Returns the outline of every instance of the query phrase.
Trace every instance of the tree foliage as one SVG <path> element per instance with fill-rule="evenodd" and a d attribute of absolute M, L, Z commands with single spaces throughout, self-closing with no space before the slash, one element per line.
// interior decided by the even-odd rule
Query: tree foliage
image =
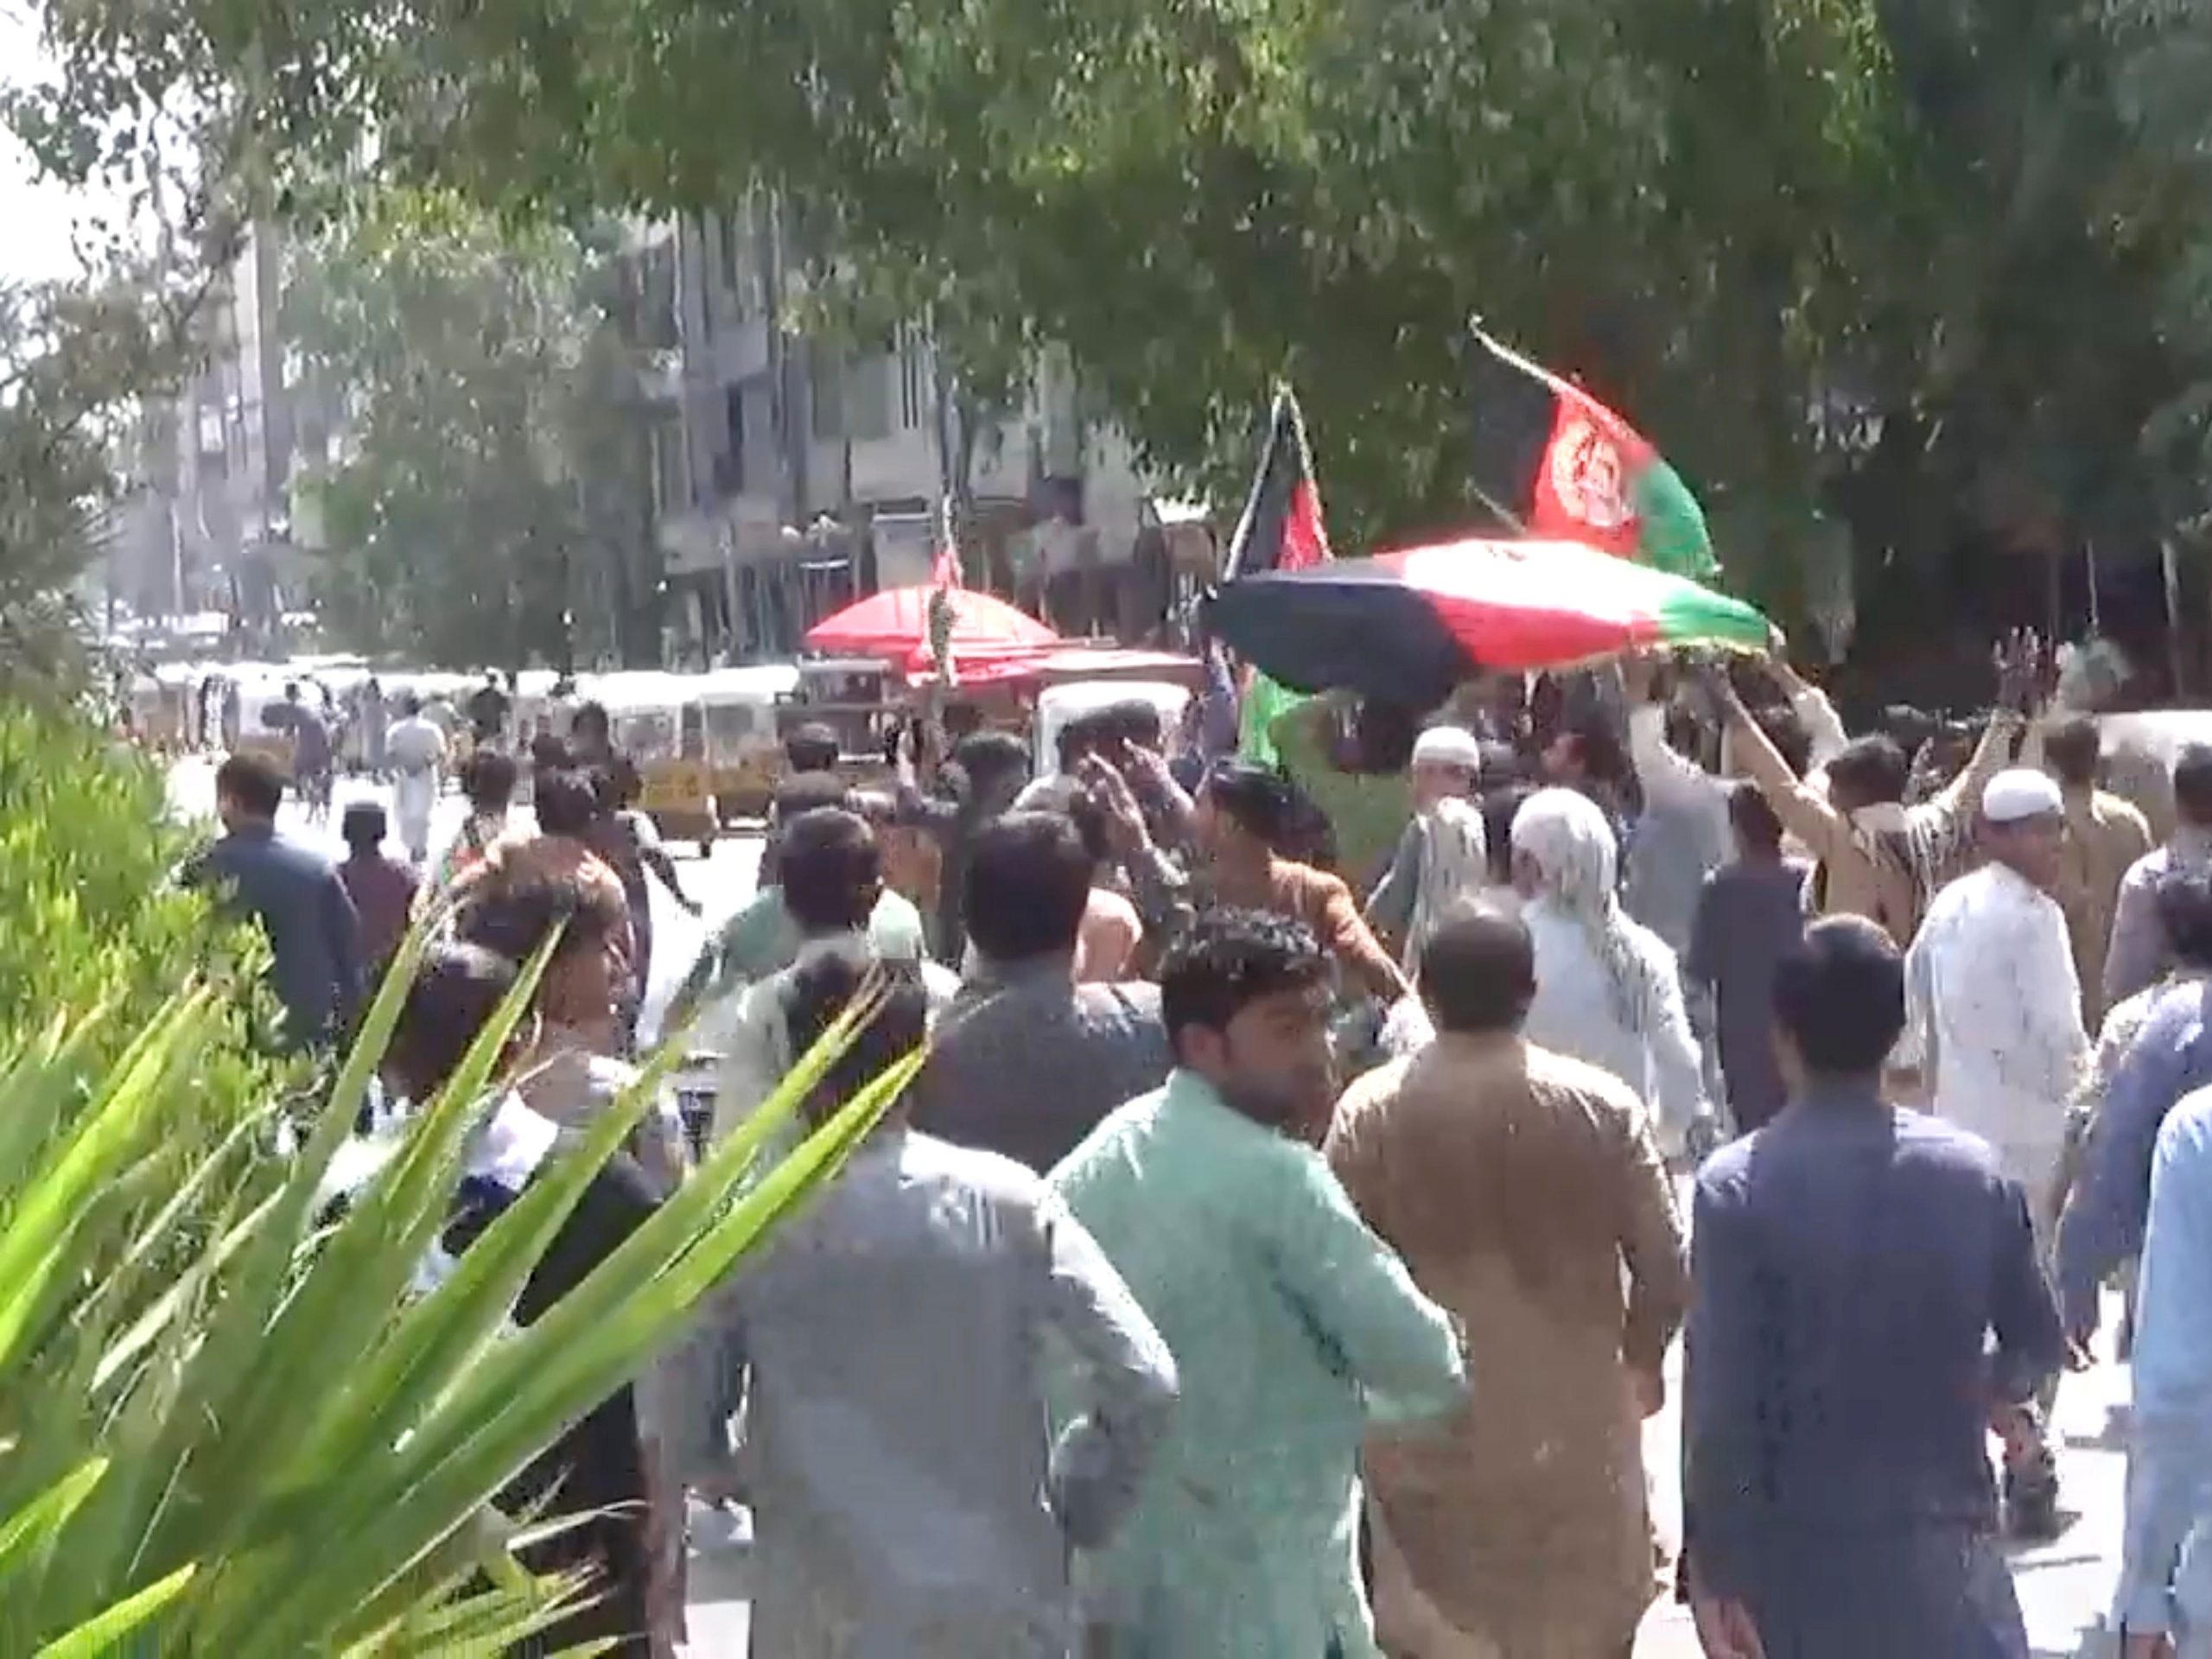
<path fill-rule="evenodd" d="M 280 63 L 264 124 L 303 148 L 373 130 L 389 158 L 490 200 L 539 207 L 713 208 L 766 187 L 790 206 L 823 292 L 856 308 L 927 313 L 973 385 L 1001 385 L 1046 341 L 1062 345 L 1155 461 L 1233 500 L 1270 378 L 1294 376 L 1312 417 L 1332 518 L 1351 543 L 1465 520 L 1462 360 L 1469 313 L 1591 385 L 1649 431 L 1707 497 L 1735 577 L 1788 611 L 1824 518 L 1854 540 L 1865 592 L 1909 613 L 2005 557 L 2097 538 L 2140 543 L 2202 486 L 2211 316 L 2203 200 L 2202 8 L 2141 0 L 1257 0 L 1230 9 L 1137 0 L 973 0 L 956 9 L 830 0 L 700 8 L 683 0 L 568 0 L 523 12 L 442 0 L 312 1 L 270 33 L 233 0 L 104 1 L 61 25 L 149 35 L 201 74 Z"/>
<path fill-rule="evenodd" d="M 345 410 L 338 454 L 310 484 L 321 522 L 321 603 L 333 636 L 365 650 L 403 650 L 429 663 L 570 661 L 579 626 L 586 651 L 613 645 L 611 604 L 584 602 L 610 560 L 628 569 L 644 518 L 605 511 L 650 487 L 634 447 L 607 440 L 609 415 L 636 401 L 636 362 L 621 343 L 615 289 L 601 260 L 574 234 L 546 226 L 503 223 L 446 191 L 379 190 L 292 249 L 284 322 L 308 376 Z"/>

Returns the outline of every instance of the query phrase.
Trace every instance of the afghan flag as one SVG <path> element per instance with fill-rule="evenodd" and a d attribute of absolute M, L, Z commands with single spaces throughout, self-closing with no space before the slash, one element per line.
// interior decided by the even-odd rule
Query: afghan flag
<path fill-rule="evenodd" d="M 1581 542 L 1613 556 L 1707 583 L 1720 574 L 1701 507 L 1677 473 L 1637 429 L 1589 394 L 1497 341 L 1478 327 L 1471 384 L 1474 429 L 1473 480 L 1478 491 L 1516 532 L 1540 539 Z"/>
<path fill-rule="evenodd" d="M 1251 490 L 1224 559 L 1221 584 L 1267 572 L 1306 569 L 1329 562 L 1332 556 L 1301 414 L 1293 392 L 1287 386 L 1279 390 Z M 1269 732 L 1277 719 L 1301 699 L 1262 674 L 1249 674 L 1241 699 L 1239 750 L 1245 759 L 1272 766 L 1279 761 Z"/>
<path fill-rule="evenodd" d="M 1768 645 L 1769 623 L 1754 607 L 1678 575 L 1616 558 L 1580 542 L 1516 539 L 1463 539 L 1295 569 L 1262 572 L 1220 588 L 1210 603 L 1208 622 L 1215 634 L 1273 683 L 1307 692 L 1341 687 L 1410 707 L 1434 707 L 1459 684 L 1490 672 L 1517 673 L 1573 667 L 1637 649 L 1701 644 L 1756 652 Z"/>

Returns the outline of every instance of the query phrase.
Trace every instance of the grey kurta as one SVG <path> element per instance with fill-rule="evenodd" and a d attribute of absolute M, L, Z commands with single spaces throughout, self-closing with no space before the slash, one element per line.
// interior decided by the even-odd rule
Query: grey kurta
<path fill-rule="evenodd" d="M 1008 1160 L 893 1127 L 863 1147 L 832 1188 L 732 1284 L 717 1312 L 721 1334 L 741 1356 L 750 1381 L 743 1452 L 758 1527 L 753 1653 L 775 1659 L 1062 1659 L 1072 1641 L 1070 1550 L 1103 1541 L 1126 1511 L 1175 1398 L 1174 1365 L 1162 1341 L 1095 1243 L 1035 1175 Z M 1049 1331 L 1054 1352 L 1076 1360 L 1087 1412 L 1052 1445 L 1043 1397 Z"/>

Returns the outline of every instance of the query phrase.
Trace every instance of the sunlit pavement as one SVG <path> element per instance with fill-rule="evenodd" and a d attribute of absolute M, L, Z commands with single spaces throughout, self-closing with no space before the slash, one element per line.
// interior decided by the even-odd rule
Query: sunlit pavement
<path fill-rule="evenodd" d="M 2126 1370 L 2107 1359 L 2090 1371 L 2065 1379 L 2056 1408 L 2064 1530 L 2054 1542 L 2013 1553 L 2014 1573 L 2036 1659 L 2101 1659 L 2115 1649 L 2101 1632 L 2116 1572 L 2121 1533 Z M 704 924 L 682 911 L 654 883 L 654 958 L 648 1030 L 693 957 L 707 926 L 730 914 L 752 895 L 760 851 L 759 837 L 726 837 L 705 860 L 679 852 L 677 862 L 686 891 L 706 908 Z M 747 1648 L 747 1552 L 722 1519 L 701 1515 L 694 1529 L 689 1654 L 695 1659 L 744 1659 Z M 1668 1408 L 1646 1427 L 1646 1451 L 1658 1524 L 1669 1545 L 1679 1536 L 1679 1349 L 1670 1366 Z M 1636 1659 L 1695 1659 L 1700 1651 L 1686 1611 L 1662 1601 L 1648 1617 L 1636 1648 Z M 340 779 L 330 816 L 312 824 L 288 804 L 279 827 L 340 854 L 337 818 L 348 800 L 378 798 L 389 805 L 389 791 L 362 779 Z M 213 763 L 188 760 L 172 771 L 172 799 L 179 811 L 194 817 L 213 813 Z M 459 798 L 448 793 L 433 822 L 434 849 L 456 832 L 463 817 Z M 2107 1320 L 2107 1338 L 2118 1318 L 2115 1303 Z"/>

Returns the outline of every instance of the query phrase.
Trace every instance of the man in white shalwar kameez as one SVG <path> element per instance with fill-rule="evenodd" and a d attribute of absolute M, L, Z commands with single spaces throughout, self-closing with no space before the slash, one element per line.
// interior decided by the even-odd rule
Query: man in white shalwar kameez
<path fill-rule="evenodd" d="M 2082 1017 L 2078 981 L 2065 914 L 2050 893 L 2063 876 L 2066 842 L 2063 802 L 2056 782 L 2041 771 L 2014 769 L 1997 773 L 1984 788 L 1979 830 L 1987 862 L 1941 890 L 1930 906 L 1907 958 L 1908 1027 L 1900 1061 L 1918 1064 L 1933 1112 L 1988 1141 L 2003 1171 L 2032 1196 L 2050 1192 L 2065 1156 L 2067 1113 L 2093 1052 Z M 2007 1435 L 2007 1484 L 2017 1529 L 2035 1533 L 2055 1503 L 2055 1484 L 2037 1433 Z M 2047 1234 L 2046 1218 L 2037 1205 L 2037 1234 Z"/>
<path fill-rule="evenodd" d="M 448 751 L 447 740 L 438 726 L 423 716 L 418 698 L 408 693 L 399 700 L 403 717 L 390 728 L 385 740 L 385 756 L 395 774 L 395 812 L 402 841 L 412 862 L 420 867 L 428 858 L 431 821 L 442 786 Z"/>

